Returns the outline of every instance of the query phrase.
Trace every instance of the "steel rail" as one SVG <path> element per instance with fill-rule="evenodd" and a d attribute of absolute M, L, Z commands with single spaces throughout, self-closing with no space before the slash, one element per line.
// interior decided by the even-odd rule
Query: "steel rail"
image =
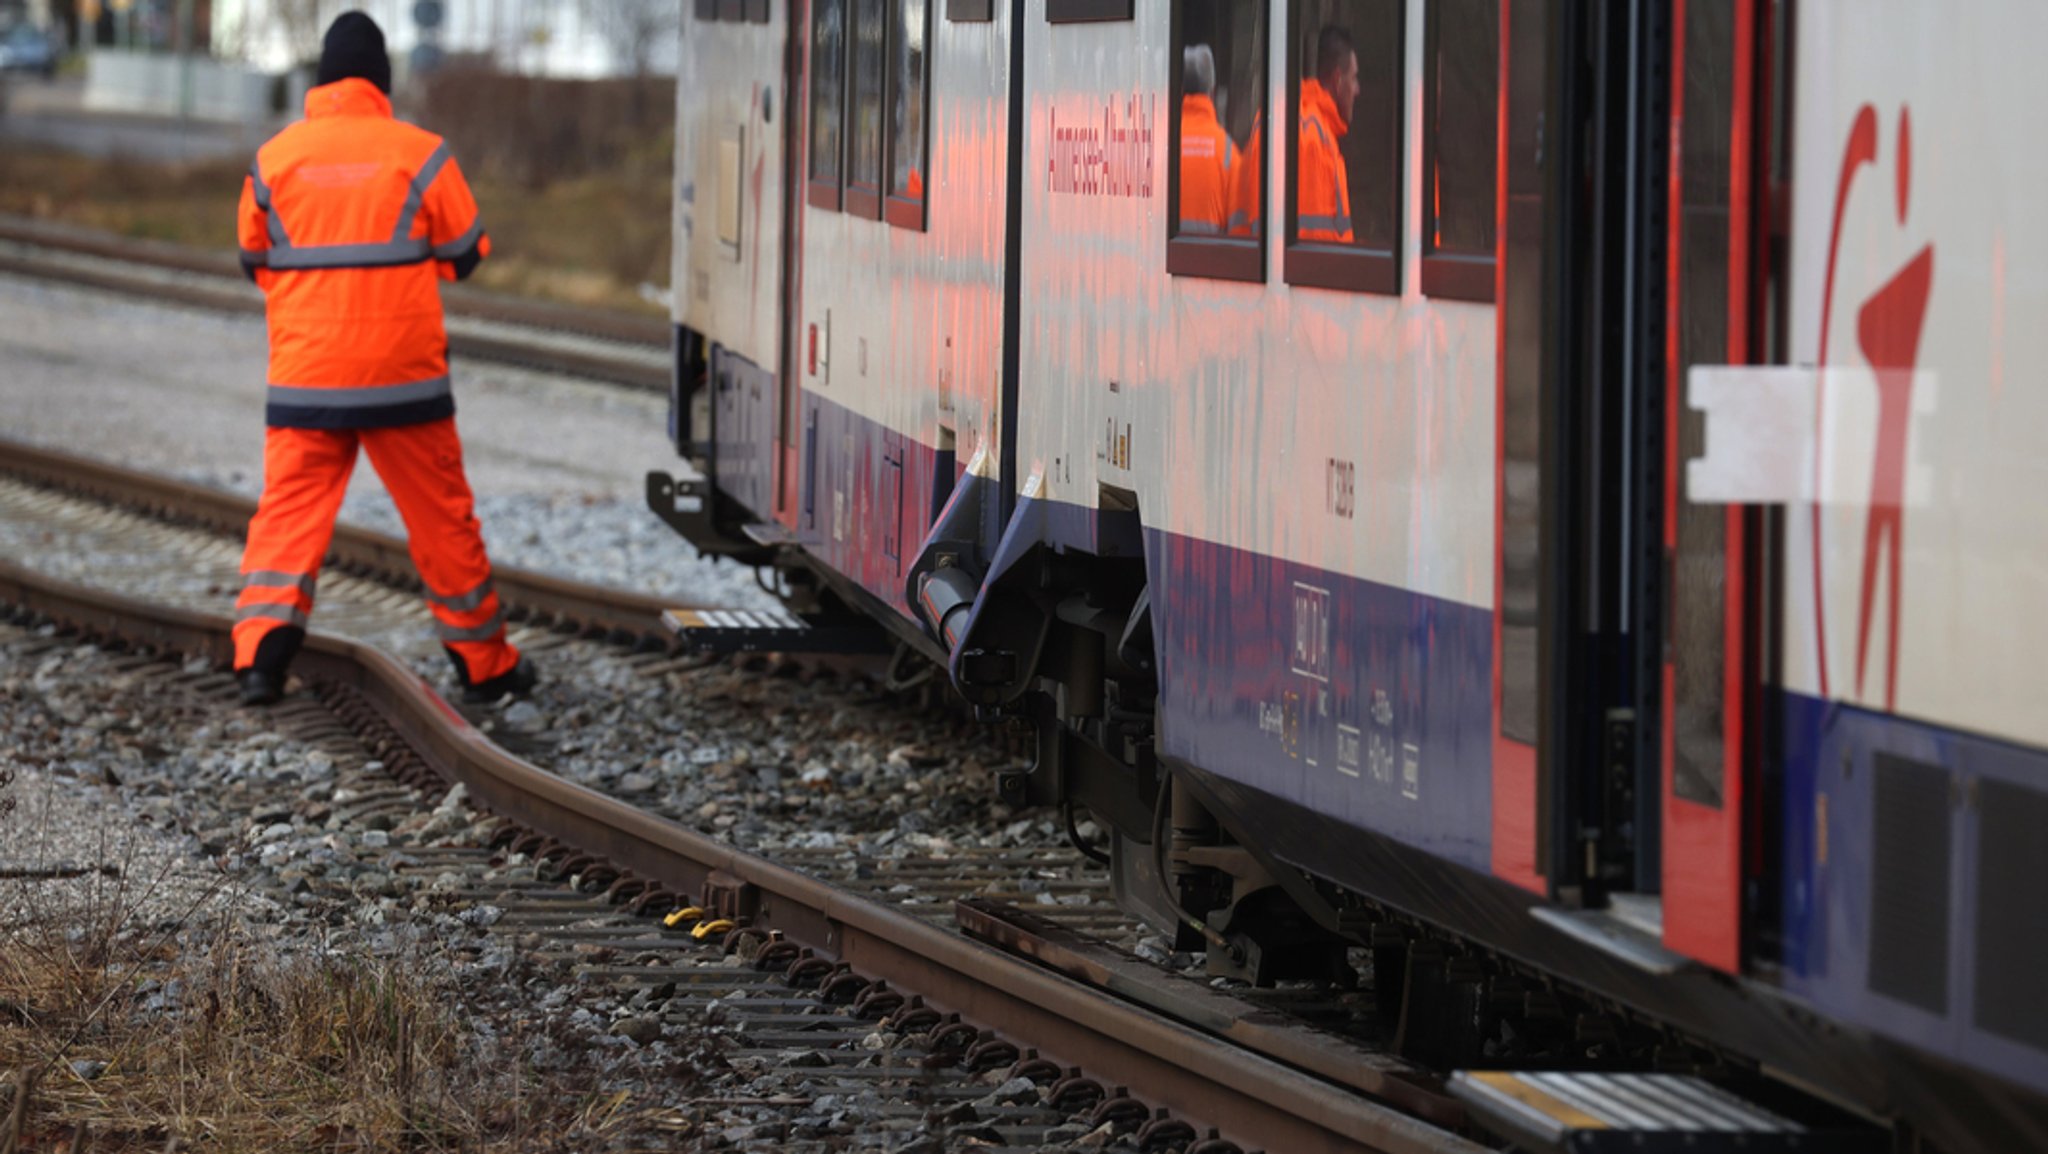
<path fill-rule="evenodd" d="M 955 1013 L 1057 1063 L 1078 1066 L 1097 1079 L 1125 1086 L 1140 1099 L 1216 1129 L 1246 1148 L 1299 1152 L 1378 1150 L 1396 1154 L 1480 1154 L 1484 1147 L 1391 1108 L 1153 1013 L 1094 988 L 681 827 L 535 767 L 495 746 L 400 661 L 369 646 L 315 632 L 298 657 L 297 672 L 314 683 L 347 687 L 445 780 L 466 785 L 472 804 L 682 894 L 741 892 L 750 923 Z M 0 561 L 0 599 L 69 628 L 224 662 L 232 652 L 227 618 L 166 609 L 61 582 Z"/>
<path fill-rule="evenodd" d="M 98 290 L 184 304 L 212 311 L 261 315 L 264 301 L 237 273 L 225 274 L 191 266 L 211 264 L 202 253 L 174 259 L 142 259 L 143 252 L 105 252 L 125 248 L 128 242 L 71 243 L 40 237 L 28 239 L 13 237 L 0 226 L 0 240 L 144 267 L 198 273 L 206 283 L 186 283 L 124 273 L 115 268 L 0 251 L 0 271 L 30 278 L 64 282 Z M 476 332 L 456 326 L 448 332 L 449 350 L 459 356 L 599 380 L 644 391 L 666 392 L 670 384 L 669 368 L 592 349 L 514 335 Z M 450 292 L 446 298 L 448 310 L 457 316 L 532 329 L 553 329 L 582 336 L 593 335 L 639 351 L 666 346 L 666 337 L 648 341 L 645 326 L 634 323 L 630 340 L 590 331 L 590 325 L 565 320 L 539 305 L 479 301 L 478 295 Z"/>
<path fill-rule="evenodd" d="M 226 534 L 241 535 L 255 509 L 255 501 L 219 490 L 143 473 L 58 451 L 0 438 L 0 474 Z M 624 643 L 667 646 L 670 639 L 659 618 L 668 609 L 713 607 L 604 588 L 515 567 L 494 566 L 492 578 L 510 617 L 516 621 L 557 624 Z M 419 585 L 408 548 L 401 538 L 358 527 L 337 524 L 327 562 L 337 568 L 411 589 Z"/>

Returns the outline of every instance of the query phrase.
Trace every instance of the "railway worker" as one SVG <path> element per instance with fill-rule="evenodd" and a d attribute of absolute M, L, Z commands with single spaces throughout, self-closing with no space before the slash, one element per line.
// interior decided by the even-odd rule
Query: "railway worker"
<path fill-rule="evenodd" d="M 1195 44 L 1184 48 L 1184 81 L 1181 117 L 1179 234 L 1185 236 L 1224 236 L 1230 215 L 1230 194 L 1241 163 L 1234 142 L 1219 120 L 1214 98 L 1215 67 L 1212 49 L 1206 44 Z"/>
<path fill-rule="evenodd" d="M 244 703 L 265 705 L 281 697 L 288 665 L 303 639 L 319 571 L 359 448 L 366 452 L 407 526 L 411 556 L 424 583 L 437 631 L 469 701 L 527 692 L 537 680 L 532 666 L 507 640 L 454 423 L 439 282 L 467 277 L 490 250 L 469 186 L 439 137 L 392 118 L 389 61 L 382 32 L 369 16 L 353 10 L 336 18 L 324 37 L 316 85 L 305 97 L 306 116 L 263 145 L 241 193 L 238 229 L 243 267 L 266 294 L 270 345 L 263 491 L 247 535 L 234 631 L 235 666 Z"/>
<path fill-rule="evenodd" d="M 1338 144 L 1346 134 L 1360 88 L 1358 60 L 1354 42 L 1347 29 L 1329 24 L 1318 33 L 1316 45 L 1316 73 L 1302 79 L 1297 176 L 1297 236 L 1299 240 L 1349 244 L 1354 240 L 1349 211 L 1348 171 Z"/>

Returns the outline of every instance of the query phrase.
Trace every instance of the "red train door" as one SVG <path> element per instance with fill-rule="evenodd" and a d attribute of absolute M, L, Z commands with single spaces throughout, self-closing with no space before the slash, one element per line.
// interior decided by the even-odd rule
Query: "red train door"
<path fill-rule="evenodd" d="M 1684 404 L 1686 371 L 1694 364 L 1749 363 L 1758 347 L 1753 326 L 1757 213 L 1769 18 L 1765 0 L 1673 0 L 1672 139 L 1666 401 L 1664 545 L 1671 585 L 1662 677 L 1662 842 L 1663 940 L 1668 948 L 1725 971 L 1738 972 L 1743 954 L 1743 845 L 1746 749 L 1752 744 L 1755 658 L 1752 630 L 1756 589 L 1749 563 L 1757 533 L 1757 511 L 1740 506 L 1693 504 L 1685 492 L 1685 462 L 1704 452 L 1705 416 Z"/>

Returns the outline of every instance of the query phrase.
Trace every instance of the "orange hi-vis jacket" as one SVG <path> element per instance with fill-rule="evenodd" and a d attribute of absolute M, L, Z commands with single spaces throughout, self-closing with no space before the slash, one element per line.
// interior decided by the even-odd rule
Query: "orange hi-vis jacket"
<path fill-rule="evenodd" d="M 389 99 L 368 80 L 351 78 L 314 88 L 306 95 L 305 117 L 262 145 L 242 192 L 238 227 L 242 264 L 266 294 L 270 342 L 267 424 L 273 428 L 384 428 L 442 419 L 453 414 L 439 281 L 464 277 L 490 249 L 472 193 L 441 137 L 394 119 Z"/>
<path fill-rule="evenodd" d="M 1182 98 L 1178 234 L 1185 236 L 1223 236 L 1229 224 L 1232 185 L 1242 164 L 1233 141 L 1218 119 L 1212 97 L 1190 93 Z"/>
<path fill-rule="evenodd" d="M 1338 143 L 1348 130 L 1348 124 L 1340 117 L 1333 98 L 1317 78 L 1309 77 L 1302 81 L 1296 211 L 1297 240 L 1351 244 L 1353 235 L 1349 209 L 1348 172 Z"/>
<path fill-rule="evenodd" d="M 1238 167 L 1233 185 L 1227 230 L 1229 235 L 1239 237 L 1253 236 L 1260 227 L 1263 183 L 1260 159 L 1263 155 L 1263 111 L 1255 115 L 1244 154 L 1252 160 Z"/>

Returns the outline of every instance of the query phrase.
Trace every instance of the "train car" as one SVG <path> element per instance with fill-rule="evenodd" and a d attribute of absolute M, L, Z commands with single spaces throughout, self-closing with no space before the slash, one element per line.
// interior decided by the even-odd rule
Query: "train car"
<path fill-rule="evenodd" d="M 1902 0 L 1654 0 L 1605 8 L 1563 0 L 814 0 L 695 6 L 679 96 L 676 442 L 706 479 L 650 478 L 650 500 L 697 543 L 777 570 L 798 614 L 783 631 L 703 644 L 822 645 L 853 617 L 940 666 L 966 702 L 1036 733 L 1036 764 L 997 783 L 1009 796 L 1095 815 L 1121 895 L 1224 974 L 1256 981 L 1343 974 L 1347 948 L 1369 950 L 1381 1023 L 1394 1047 L 1458 1077 L 1477 1110 L 1527 1139 L 1526 1104 L 1594 1090 L 1514 1081 L 1516 1070 L 1682 1069 L 1719 1081 L 1754 1075 L 1845 1108 L 1898 1149 L 2048 1149 L 2048 999 L 2028 979 L 2048 963 L 2048 736 L 2032 704 L 2048 510 L 2023 441 L 2043 406 L 2021 377 L 2048 239 L 2024 207 L 2046 165 L 1998 129 L 2047 93 L 2029 56 L 2048 15 L 2020 2 L 1949 9 Z M 778 134 L 733 101 L 745 90 L 794 110 Z"/>

